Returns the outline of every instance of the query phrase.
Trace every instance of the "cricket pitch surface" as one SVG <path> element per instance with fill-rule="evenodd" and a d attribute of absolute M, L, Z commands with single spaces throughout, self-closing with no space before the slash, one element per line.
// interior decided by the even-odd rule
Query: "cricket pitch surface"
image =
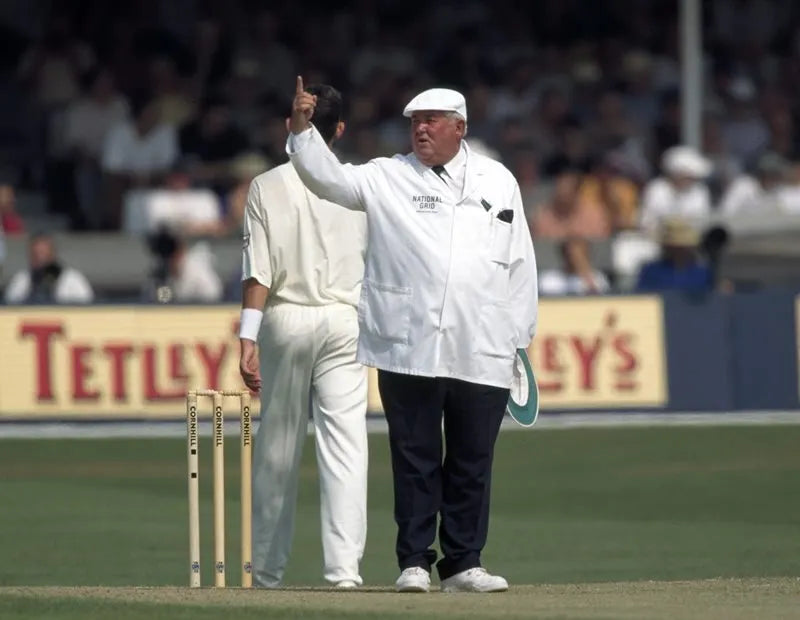
<path fill-rule="evenodd" d="M 379 618 L 383 620 L 397 618 L 450 619 L 463 618 L 602 619 L 675 619 L 731 620 L 764 618 L 777 619 L 800 618 L 800 578 L 755 578 L 751 579 L 725 579 L 513 586 L 506 594 L 444 594 L 434 590 L 427 594 L 398 594 L 387 588 L 366 587 L 353 591 L 338 591 L 322 588 L 289 588 L 277 590 L 158 587 L 92 587 L 26 586 L 0 587 L 0 615 L 5 618 L 26 618 L 45 617 L 59 619 L 112 617 L 129 619 L 188 618 Z"/>

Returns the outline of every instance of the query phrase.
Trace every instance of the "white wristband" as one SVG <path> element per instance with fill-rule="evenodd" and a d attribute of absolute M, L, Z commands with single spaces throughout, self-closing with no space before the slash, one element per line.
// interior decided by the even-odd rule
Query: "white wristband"
<path fill-rule="evenodd" d="M 263 316 L 263 312 L 253 308 L 245 308 L 241 309 L 239 338 L 257 341 L 258 335 L 260 329 Z"/>

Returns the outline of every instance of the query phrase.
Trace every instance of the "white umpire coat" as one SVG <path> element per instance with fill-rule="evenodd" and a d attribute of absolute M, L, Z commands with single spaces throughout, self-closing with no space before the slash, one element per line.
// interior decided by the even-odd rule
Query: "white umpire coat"
<path fill-rule="evenodd" d="M 389 371 L 422 376 L 447 377 L 505 388 L 510 387 L 515 349 L 528 347 L 535 331 L 538 299 L 535 257 L 516 179 L 501 163 L 473 152 L 463 143 L 467 156 L 464 188 L 460 199 L 454 196 L 431 169 L 423 164 L 413 154 L 374 159 L 363 165 L 341 164 L 314 127 L 288 139 L 287 152 L 301 179 L 314 194 L 348 208 L 367 211 L 368 243 L 365 272 L 359 304 L 359 334 L 358 359 L 362 364 Z M 504 210 L 514 211 L 511 224 L 497 217 Z"/>

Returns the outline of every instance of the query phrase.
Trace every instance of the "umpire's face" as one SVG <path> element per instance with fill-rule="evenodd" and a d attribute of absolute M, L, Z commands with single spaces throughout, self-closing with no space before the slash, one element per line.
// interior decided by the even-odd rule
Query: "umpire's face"
<path fill-rule="evenodd" d="M 413 150 L 418 159 L 427 166 L 442 165 L 450 161 L 458 151 L 465 132 L 465 121 L 449 112 L 423 110 L 414 112 L 411 116 L 411 137 Z"/>

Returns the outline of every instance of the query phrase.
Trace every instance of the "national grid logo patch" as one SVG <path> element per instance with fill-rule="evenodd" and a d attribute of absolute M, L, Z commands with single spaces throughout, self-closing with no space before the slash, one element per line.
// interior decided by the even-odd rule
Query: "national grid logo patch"
<path fill-rule="evenodd" d="M 415 209 L 419 213 L 438 213 L 443 201 L 441 196 L 435 195 L 414 195 L 412 198 L 412 203 Z"/>

